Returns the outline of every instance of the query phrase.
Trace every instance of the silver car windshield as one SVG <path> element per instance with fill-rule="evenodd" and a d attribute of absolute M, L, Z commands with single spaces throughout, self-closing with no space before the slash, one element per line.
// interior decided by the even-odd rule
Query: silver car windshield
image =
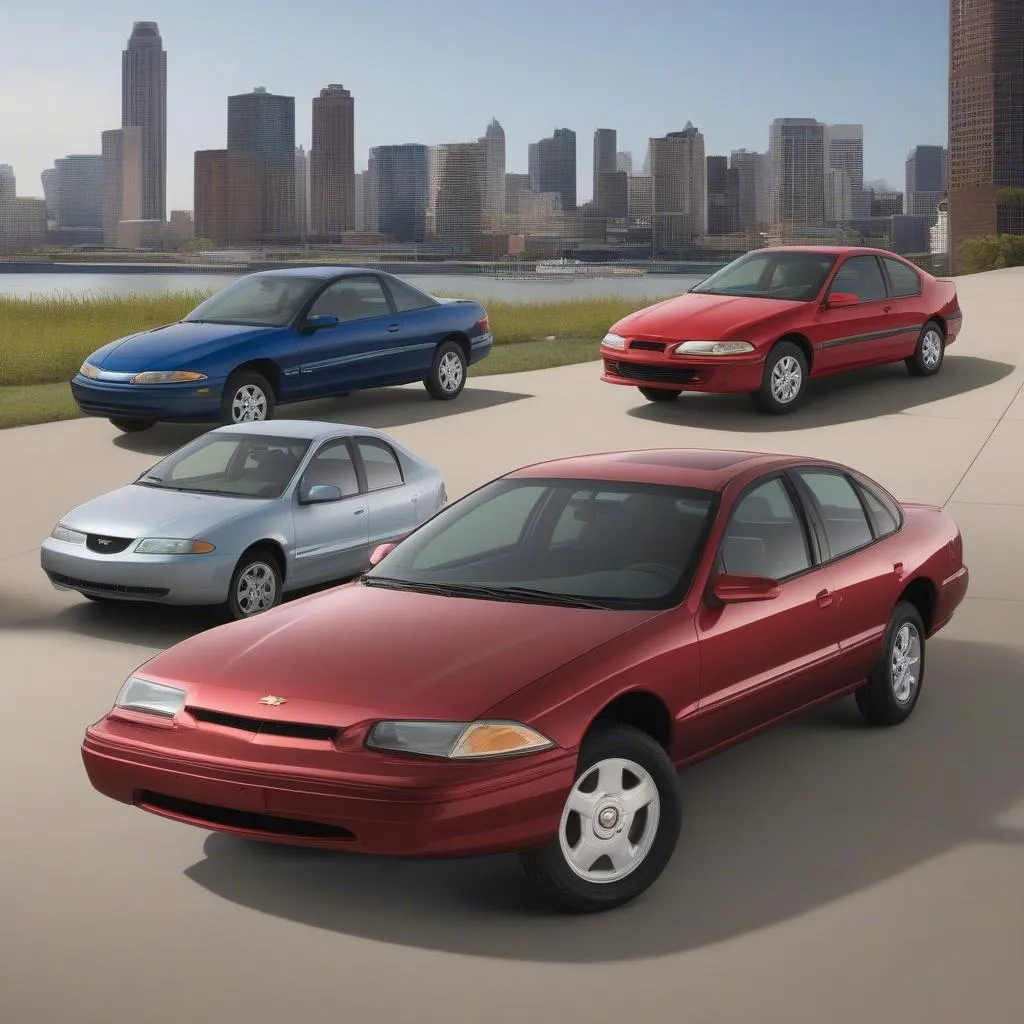
<path fill-rule="evenodd" d="M 243 434 L 220 434 L 214 431 L 199 438 L 170 455 L 136 480 L 135 485 L 195 493 L 250 498 L 274 499 L 282 496 L 296 472 L 311 443 L 305 439 Z"/>
<path fill-rule="evenodd" d="M 266 275 L 254 274 L 240 279 L 208 298 L 184 318 L 184 322 L 233 324 L 251 326 L 284 326 L 292 321 L 317 287 L 323 283 L 322 279 L 299 277 L 291 275 Z"/>
<path fill-rule="evenodd" d="M 363 584 L 483 599 L 614 609 L 665 609 L 679 602 L 689 588 L 719 502 L 716 492 L 671 486 L 579 479 L 506 478 L 487 485 L 444 510 L 406 539 L 362 578 Z"/>
<path fill-rule="evenodd" d="M 786 250 L 773 251 L 769 249 L 748 254 L 732 262 L 689 290 L 693 293 L 809 302 L 817 298 L 836 260 L 836 256 L 827 253 Z"/>

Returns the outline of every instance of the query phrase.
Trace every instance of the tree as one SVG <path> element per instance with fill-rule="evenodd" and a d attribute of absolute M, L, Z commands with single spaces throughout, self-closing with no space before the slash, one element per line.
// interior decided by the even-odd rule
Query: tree
<path fill-rule="evenodd" d="M 959 246 L 959 269 L 961 273 L 974 273 L 1009 267 L 1024 266 L 1024 235 L 998 234 L 967 239 Z"/>
<path fill-rule="evenodd" d="M 178 247 L 179 251 L 185 253 L 195 253 L 216 248 L 216 244 L 212 239 L 200 237 L 193 237 L 184 240 Z"/>

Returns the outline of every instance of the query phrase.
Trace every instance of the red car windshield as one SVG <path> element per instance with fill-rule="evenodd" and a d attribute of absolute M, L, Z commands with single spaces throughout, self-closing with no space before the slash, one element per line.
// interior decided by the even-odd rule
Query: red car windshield
<path fill-rule="evenodd" d="M 450 506 L 410 536 L 362 578 L 364 584 L 488 599 L 609 608 L 651 609 L 671 607 L 686 596 L 719 501 L 716 492 L 668 486 L 593 480 L 514 478 L 495 481 Z"/>
<path fill-rule="evenodd" d="M 763 298 L 810 302 L 817 298 L 837 259 L 835 254 L 766 249 L 747 254 L 724 267 L 691 289 L 693 293 Z"/>

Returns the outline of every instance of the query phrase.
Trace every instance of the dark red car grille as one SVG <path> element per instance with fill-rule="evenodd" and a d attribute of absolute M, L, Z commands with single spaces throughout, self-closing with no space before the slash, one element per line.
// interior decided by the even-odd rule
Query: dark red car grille
<path fill-rule="evenodd" d="M 227 728 L 231 728 L 250 733 L 257 733 L 302 739 L 332 741 L 337 737 L 340 731 L 337 727 L 272 720 L 230 714 L 190 706 L 186 710 L 198 721 Z"/>
<path fill-rule="evenodd" d="M 657 352 L 664 352 L 667 346 L 665 343 L 649 341 L 631 341 L 628 347 L 632 350 L 639 350 Z"/>
<path fill-rule="evenodd" d="M 639 382 L 648 382 L 684 385 L 695 382 L 697 378 L 697 371 L 679 367 L 633 363 L 621 361 L 605 361 L 606 372 L 612 375 Z"/>

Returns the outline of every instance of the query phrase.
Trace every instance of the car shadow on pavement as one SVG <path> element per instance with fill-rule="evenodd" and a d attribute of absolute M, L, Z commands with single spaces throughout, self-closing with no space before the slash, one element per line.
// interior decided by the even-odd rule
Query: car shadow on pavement
<path fill-rule="evenodd" d="M 668 403 L 644 403 L 628 410 L 630 416 L 674 425 L 753 432 L 780 432 L 835 425 L 902 413 L 923 405 L 964 394 L 996 383 L 1016 370 L 1013 365 L 977 357 L 950 355 L 940 373 L 930 378 L 911 378 L 902 363 L 859 370 L 811 382 L 803 404 L 791 414 L 771 417 L 755 411 L 748 395 L 709 395 L 694 393 L 681 395 L 677 401 Z"/>
<path fill-rule="evenodd" d="M 277 419 L 303 419 L 349 424 L 384 430 L 495 407 L 533 397 L 529 394 L 467 386 L 457 398 L 451 401 L 435 401 L 418 385 L 355 392 L 347 397 L 292 404 L 278 407 Z M 218 425 L 212 422 L 203 424 L 183 424 L 161 423 L 146 431 L 117 435 L 113 442 L 116 446 L 139 453 L 163 456 Z"/>
<path fill-rule="evenodd" d="M 187 877 L 211 893 L 257 911 L 315 927 L 395 945 L 497 958 L 554 963 L 604 962 L 648 958 L 700 948 L 781 923 L 872 887 L 968 843 L 1024 845 L 1024 835 L 997 820 L 1024 797 L 1024 753 L 1018 724 L 1024 719 L 1024 688 L 1018 686 L 1021 650 L 938 638 L 931 649 L 929 675 L 913 718 L 897 729 L 873 729 L 862 724 L 850 697 L 689 768 L 683 775 L 685 814 L 679 849 L 659 883 L 633 904 L 609 913 L 578 917 L 545 911 L 511 856 L 453 861 L 405 861 L 264 845 L 215 834 L 205 840 L 204 859 L 186 869 Z"/>

